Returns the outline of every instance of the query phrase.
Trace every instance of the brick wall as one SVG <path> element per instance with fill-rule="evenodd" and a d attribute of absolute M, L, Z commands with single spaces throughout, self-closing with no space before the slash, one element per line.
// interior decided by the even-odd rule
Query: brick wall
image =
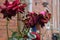
<path fill-rule="evenodd" d="M 3 15 L 1 13 L 0 15 L 0 40 L 7 40 L 7 36 L 6 25 L 7 20 L 5 19 L 3 19 Z M 9 29 L 9 36 L 11 36 L 12 32 L 10 31 L 17 31 L 17 17 L 13 17 L 9 22 L 8 31 Z"/>

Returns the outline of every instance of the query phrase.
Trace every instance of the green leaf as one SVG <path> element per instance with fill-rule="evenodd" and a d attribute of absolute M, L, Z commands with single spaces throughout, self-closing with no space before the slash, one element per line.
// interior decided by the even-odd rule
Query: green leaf
<path fill-rule="evenodd" d="M 12 38 L 13 37 L 17 36 L 18 33 L 17 32 L 13 32 L 12 34 Z"/>
<path fill-rule="evenodd" d="M 11 38 L 10 36 L 9 40 L 13 40 L 12 36 Z"/>

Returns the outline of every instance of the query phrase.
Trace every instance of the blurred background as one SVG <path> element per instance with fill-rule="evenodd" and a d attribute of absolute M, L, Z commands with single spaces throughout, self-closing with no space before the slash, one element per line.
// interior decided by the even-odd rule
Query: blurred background
<path fill-rule="evenodd" d="M 25 10 L 26 15 L 27 13 L 27 11 L 32 11 L 30 12 L 34 11 L 34 12 L 38 13 L 46 9 L 47 8 L 50 12 L 52 15 L 51 19 L 46 25 L 43 29 L 41 27 L 41 34 L 42 32 L 41 36 L 41 40 L 60 40 L 59 38 L 60 32 L 60 0 L 20 0 L 24 3 L 27 3 L 28 5 Z M 7 40 L 7 36 L 5 35 L 7 35 L 6 28 L 6 21 L 7 23 L 6 19 L 1 18 L 4 16 L 1 14 L 0 15 L 0 40 Z M 18 26 L 17 21 L 17 14 L 16 16 L 12 18 L 13 19 L 9 21 L 8 30 L 9 36 L 11 36 L 12 32 L 13 31 L 17 31 L 17 24 Z M 44 2 L 47 2 L 48 3 L 48 7 L 43 7 L 42 3 Z M 5 0 L 0 0 L 0 5 L 2 5 L 3 4 Z M 14 0 L 10 0 L 8 1 L 12 1 Z M 55 37 L 56 35 L 56 39 L 54 39 Z M 23 24 L 20 25 L 23 26 Z M 25 15 L 25 14 L 24 13 L 24 15 Z M 22 27 L 21 28 L 22 30 Z"/>

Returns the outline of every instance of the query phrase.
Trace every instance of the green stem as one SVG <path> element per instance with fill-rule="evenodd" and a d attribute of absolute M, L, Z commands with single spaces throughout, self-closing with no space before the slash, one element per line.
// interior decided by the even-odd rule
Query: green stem
<path fill-rule="evenodd" d="M 7 17 L 6 29 L 7 35 L 7 40 L 9 40 L 8 28 L 9 21 Z"/>
<path fill-rule="evenodd" d="M 20 29 L 19 18 L 19 12 L 17 15 L 17 24 L 18 28 L 17 26 L 18 32 L 18 37 L 20 34 Z M 19 38 L 17 39 L 19 40 Z"/>

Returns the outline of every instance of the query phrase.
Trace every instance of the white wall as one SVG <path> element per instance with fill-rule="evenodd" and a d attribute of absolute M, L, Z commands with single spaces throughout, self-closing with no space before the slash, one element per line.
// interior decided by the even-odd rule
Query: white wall
<path fill-rule="evenodd" d="M 32 11 L 32 0 L 28 0 L 29 4 L 28 5 L 28 9 L 31 13 Z"/>

